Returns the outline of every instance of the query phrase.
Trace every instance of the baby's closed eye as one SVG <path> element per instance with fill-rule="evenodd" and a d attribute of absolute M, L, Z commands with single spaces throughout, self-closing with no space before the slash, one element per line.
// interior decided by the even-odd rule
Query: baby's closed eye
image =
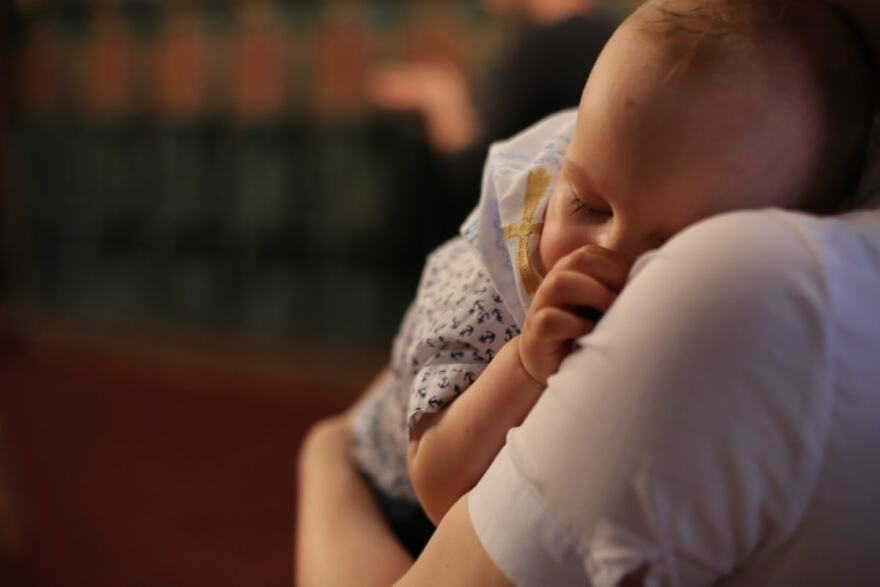
<path fill-rule="evenodd" d="M 583 199 L 582 199 L 574 189 L 569 189 L 568 195 L 569 203 L 569 207 L 573 214 L 574 214 L 591 224 L 600 224 L 605 222 L 611 218 L 612 214 L 610 211 L 602 210 L 591 206 Z"/>

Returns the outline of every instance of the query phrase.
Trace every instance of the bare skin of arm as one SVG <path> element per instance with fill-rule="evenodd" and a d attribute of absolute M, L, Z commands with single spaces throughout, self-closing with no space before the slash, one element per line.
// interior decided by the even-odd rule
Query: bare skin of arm
<path fill-rule="evenodd" d="M 522 334 L 507 343 L 467 392 L 441 412 L 424 416 L 413 431 L 408 451 L 408 472 L 421 504 L 429 518 L 437 524 L 454 504 L 478 482 L 505 443 L 507 432 L 522 422 L 542 393 L 547 381 L 571 349 L 571 342 L 593 329 L 593 322 L 578 314 L 578 308 L 589 308 L 603 312 L 607 311 L 624 284 L 629 270 L 629 263 L 618 255 L 600 247 L 588 246 L 574 251 L 558 261 L 540 285 L 526 319 Z"/>
<path fill-rule="evenodd" d="M 444 411 L 424 416 L 414 431 L 408 450 L 408 467 L 411 480 L 427 516 L 436 524 L 463 493 L 477 482 L 502 447 L 509 429 L 520 424 L 539 398 L 544 386 L 533 379 L 523 368 L 519 356 L 519 336 L 506 344 L 469 390 Z"/>
<path fill-rule="evenodd" d="M 299 587 L 319 586 L 324 587 L 359 585 L 366 587 L 390 585 L 405 573 L 413 561 L 389 530 L 370 493 L 356 469 L 349 454 L 349 416 L 350 412 L 320 422 L 310 430 L 300 452 L 299 465 L 299 492 L 294 579 Z M 376 390 L 388 374 L 386 369 L 368 388 L 356 405 Z"/>
<path fill-rule="evenodd" d="M 464 587 L 513 587 L 490 559 L 479 541 L 469 517 L 467 505 L 468 496 L 466 494 L 452 507 L 442 521 L 423 553 L 402 579 L 396 583 L 394 587 L 419 587 L 427 585 L 454 585 Z"/>
<path fill-rule="evenodd" d="M 371 495 L 353 465 L 348 454 L 348 418 L 345 414 L 320 422 L 310 431 L 300 455 L 300 489 L 294 582 L 299 587 L 345 587 L 356 584 L 366 587 L 441 585 L 504 587 L 511 585 L 490 560 L 476 536 L 468 516 L 465 496 L 448 513 L 416 565 L 391 534 Z"/>

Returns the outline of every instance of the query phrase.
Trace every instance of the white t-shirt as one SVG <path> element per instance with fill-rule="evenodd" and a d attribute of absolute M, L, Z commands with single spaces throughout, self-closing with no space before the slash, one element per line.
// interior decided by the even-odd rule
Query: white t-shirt
<path fill-rule="evenodd" d="M 632 570 L 651 566 L 643 585 L 816 586 L 880 585 L 880 249 L 880 212 L 864 212 L 833 219 L 820 219 L 788 211 L 737 212 L 710 219 L 684 232 L 638 262 L 633 279 L 594 332 L 580 340 L 582 348 L 567 358 L 522 426 L 511 431 L 506 446 L 469 498 L 470 516 L 486 552 L 513 583 L 523 586 L 589 585 L 611 587 Z"/>

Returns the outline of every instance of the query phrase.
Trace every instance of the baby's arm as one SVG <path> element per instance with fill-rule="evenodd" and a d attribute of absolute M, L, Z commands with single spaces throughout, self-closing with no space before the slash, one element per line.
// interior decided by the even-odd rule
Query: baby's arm
<path fill-rule="evenodd" d="M 608 309 L 625 282 L 629 268 L 629 264 L 613 253 L 597 247 L 587 247 L 574 252 L 557 263 L 544 280 L 536 293 L 521 335 L 508 342 L 469 389 L 446 409 L 441 412 L 423 415 L 412 431 L 407 458 L 409 475 L 423 508 L 430 519 L 437 523 L 460 496 L 476 484 L 505 443 L 508 430 L 520 424 L 539 398 L 549 378 L 570 350 L 571 342 L 593 329 L 593 322 L 579 314 L 579 309 L 590 308 L 603 312 Z"/>
<path fill-rule="evenodd" d="M 407 465 L 410 478 L 420 502 L 428 517 L 436 524 L 457 499 L 479 479 L 503 445 L 507 430 L 519 424 L 537 400 L 544 386 L 529 375 L 521 365 L 518 348 L 521 337 L 516 337 L 506 344 L 468 390 L 443 411 L 423 415 L 412 431 L 407 457 Z"/>

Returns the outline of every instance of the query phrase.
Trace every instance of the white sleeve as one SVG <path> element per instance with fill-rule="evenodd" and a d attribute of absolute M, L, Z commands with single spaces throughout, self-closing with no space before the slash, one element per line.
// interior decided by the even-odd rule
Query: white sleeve
<path fill-rule="evenodd" d="M 798 525 L 815 484 L 828 418 L 828 333 L 822 310 L 826 306 L 822 272 L 806 241 L 787 224 L 781 212 L 749 212 L 718 217 L 687 230 L 641 265 L 641 269 L 597 328 L 566 361 L 522 426 L 510 432 L 507 445 L 470 497 L 470 516 L 488 555 L 516 585 L 580 584 L 613 587 L 628 573 L 647 565 L 651 569 L 643 585 L 709 585 L 786 540 Z"/>

